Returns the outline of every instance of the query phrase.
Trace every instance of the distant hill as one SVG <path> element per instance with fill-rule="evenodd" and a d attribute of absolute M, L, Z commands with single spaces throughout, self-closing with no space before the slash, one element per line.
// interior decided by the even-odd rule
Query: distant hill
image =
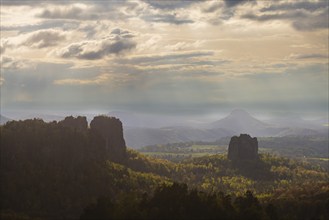
<path fill-rule="evenodd" d="M 291 128 L 286 128 L 281 131 L 276 135 L 277 137 L 292 136 L 316 136 L 323 135 L 323 131 L 322 130 L 318 130 L 306 128 L 297 127 L 293 127 Z"/>
<path fill-rule="evenodd" d="M 6 123 L 12 119 L 10 119 L 2 115 L 0 115 L 0 125 L 2 125 Z"/>
<path fill-rule="evenodd" d="M 10 119 L 8 120 L 17 120 L 15 121 L 30 119 L 36 118 L 41 119 L 46 122 L 57 121 L 63 120 L 65 117 L 65 116 L 53 114 L 49 114 L 33 112 L 15 111 L 11 112 L 6 112 L 6 116 Z M 1 121 L 2 123 L 2 118 Z"/>
<path fill-rule="evenodd" d="M 124 128 L 124 134 L 127 146 L 134 148 L 139 148 L 143 146 L 153 145 L 158 144 L 173 143 L 195 141 L 213 141 L 217 140 L 222 137 L 231 136 L 233 135 L 233 132 L 223 129 L 219 128 L 215 129 L 207 129 L 187 127 L 178 126 L 176 127 L 152 128 L 143 128 L 129 127 Z"/>

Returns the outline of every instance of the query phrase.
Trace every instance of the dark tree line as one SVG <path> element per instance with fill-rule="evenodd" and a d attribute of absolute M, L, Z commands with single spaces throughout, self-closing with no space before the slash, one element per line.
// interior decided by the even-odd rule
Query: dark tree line
<path fill-rule="evenodd" d="M 277 213 L 274 205 L 269 205 L 267 209 L 263 209 L 258 200 L 249 190 L 245 195 L 237 198 L 233 201 L 230 196 L 220 192 L 209 194 L 196 190 L 189 190 L 186 184 L 173 183 L 171 186 L 161 186 L 156 189 L 152 197 L 148 197 L 146 193 L 139 197 L 135 196 L 126 197 L 121 200 L 114 202 L 109 198 L 103 197 L 99 199 L 96 204 L 92 204 L 85 208 L 80 218 L 81 220 L 100 219 L 173 219 L 179 220 L 200 219 L 248 219 L 252 220 L 263 219 L 277 219 Z"/>
<path fill-rule="evenodd" d="M 153 195 L 149 197 L 145 194 L 141 195 L 131 194 L 119 200 L 114 201 L 108 197 L 100 197 L 97 202 L 86 207 L 80 217 L 81 220 L 87 220 L 98 219 L 102 220 L 119 219 L 161 219 L 165 220 L 170 219 L 184 220 L 197 219 L 250 220 L 263 220 L 294 219 L 299 220 L 328 219 L 329 215 L 329 199 L 319 198 L 311 198 L 298 201 L 297 200 L 275 201 L 271 203 L 262 204 L 253 194 L 251 191 L 247 191 L 243 196 L 239 196 L 234 198 L 221 192 L 210 193 L 206 193 L 196 190 L 189 190 L 186 184 L 173 183 L 172 185 L 161 186 L 156 189 Z M 328 196 L 328 193 L 321 195 L 323 197 Z"/>

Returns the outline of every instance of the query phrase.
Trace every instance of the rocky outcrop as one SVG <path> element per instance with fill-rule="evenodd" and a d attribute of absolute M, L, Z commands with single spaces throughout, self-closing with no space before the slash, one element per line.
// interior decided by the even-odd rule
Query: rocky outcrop
<path fill-rule="evenodd" d="M 256 137 L 252 138 L 250 135 L 246 134 L 241 134 L 239 137 L 235 136 L 232 137 L 229 144 L 228 153 L 228 159 L 233 160 L 231 161 L 248 160 L 254 160 L 258 159 L 258 142 Z"/>
<path fill-rule="evenodd" d="M 108 154 L 109 159 L 110 159 L 116 162 L 122 162 L 126 157 L 126 146 L 125 141 L 123 135 L 123 130 L 121 121 L 118 119 L 113 117 L 101 116 L 97 116 L 91 121 L 90 125 L 90 129 L 98 133 L 103 137 L 105 144 L 106 150 Z"/>
<path fill-rule="evenodd" d="M 77 116 L 79 117 L 75 118 L 72 116 L 67 116 L 69 117 L 64 117 L 66 118 L 58 123 L 66 127 L 69 127 L 75 129 L 79 131 L 87 131 L 88 127 L 88 125 L 87 118 L 82 116 Z"/>

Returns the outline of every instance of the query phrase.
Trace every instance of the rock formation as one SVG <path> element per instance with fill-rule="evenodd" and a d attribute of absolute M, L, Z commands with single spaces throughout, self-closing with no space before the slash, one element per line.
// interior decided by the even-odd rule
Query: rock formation
<path fill-rule="evenodd" d="M 114 161 L 119 162 L 123 161 L 126 156 L 126 146 L 125 141 L 123 135 L 123 130 L 121 121 L 118 119 L 113 117 L 101 116 L 97 116 L 91 121 L 90 126 L 91 130 L 96 132 L 100 134 L 103 138 L 105 142 L 105 145 L 109 158 Z"/>
<path fill-rule="evenodd" d="M 258 159 L 258 142 L 256 137 L 252 138 L 250 135 L 246 134 L 240 134 L 240 136 L 239 137 L 235 136 L 232 137 L 229 144 L 228 153 L 228 159 L 233 160 L 231 161 L 248 160 L 253 160 Z"/>
<path fill-rule="evenodd" d="M 86 117 L 79 116 L 76 118 L 75 118 L 72 116 L 67 116 L 69 117 L 64 117 L 66 118 L 58 123 L 66 127 L 69 127 L 75 129 L 79 131 L 87 131 L 88 127 L 88 123 Z"/>

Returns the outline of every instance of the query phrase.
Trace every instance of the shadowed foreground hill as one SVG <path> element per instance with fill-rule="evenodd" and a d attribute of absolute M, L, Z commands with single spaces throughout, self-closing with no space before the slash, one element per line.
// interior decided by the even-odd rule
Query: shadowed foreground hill
<path fill-rule="evenodd" d="M 113 197 L 118 196 L 122 192 L 128 192 L 137 188 L 147 190 L 153 187 L 155 183 L 160 183 L 164 181 L 155 175 L 138 175 L 133 171 L 129 171 L 122 165 L 117 164 L 112 161 L 123 164 L 127 161 L 126 149 L 123 138 L 121 122 L 117 119 L 100 116 L 93 123 L 92 129 L 87 128 L 86 117 L 68 117 L 64 121 L 47 123 L 37 119 L 21 121 L 12 121 L 1 127 L 1 207 L 2 211 L 11 210 L 28 214 L 34 216 L 56 219 L 74 218 L 80 214 L 85 206 L 104 194 Z M 98 132 L 105 125 L 104 133 Z"/>

